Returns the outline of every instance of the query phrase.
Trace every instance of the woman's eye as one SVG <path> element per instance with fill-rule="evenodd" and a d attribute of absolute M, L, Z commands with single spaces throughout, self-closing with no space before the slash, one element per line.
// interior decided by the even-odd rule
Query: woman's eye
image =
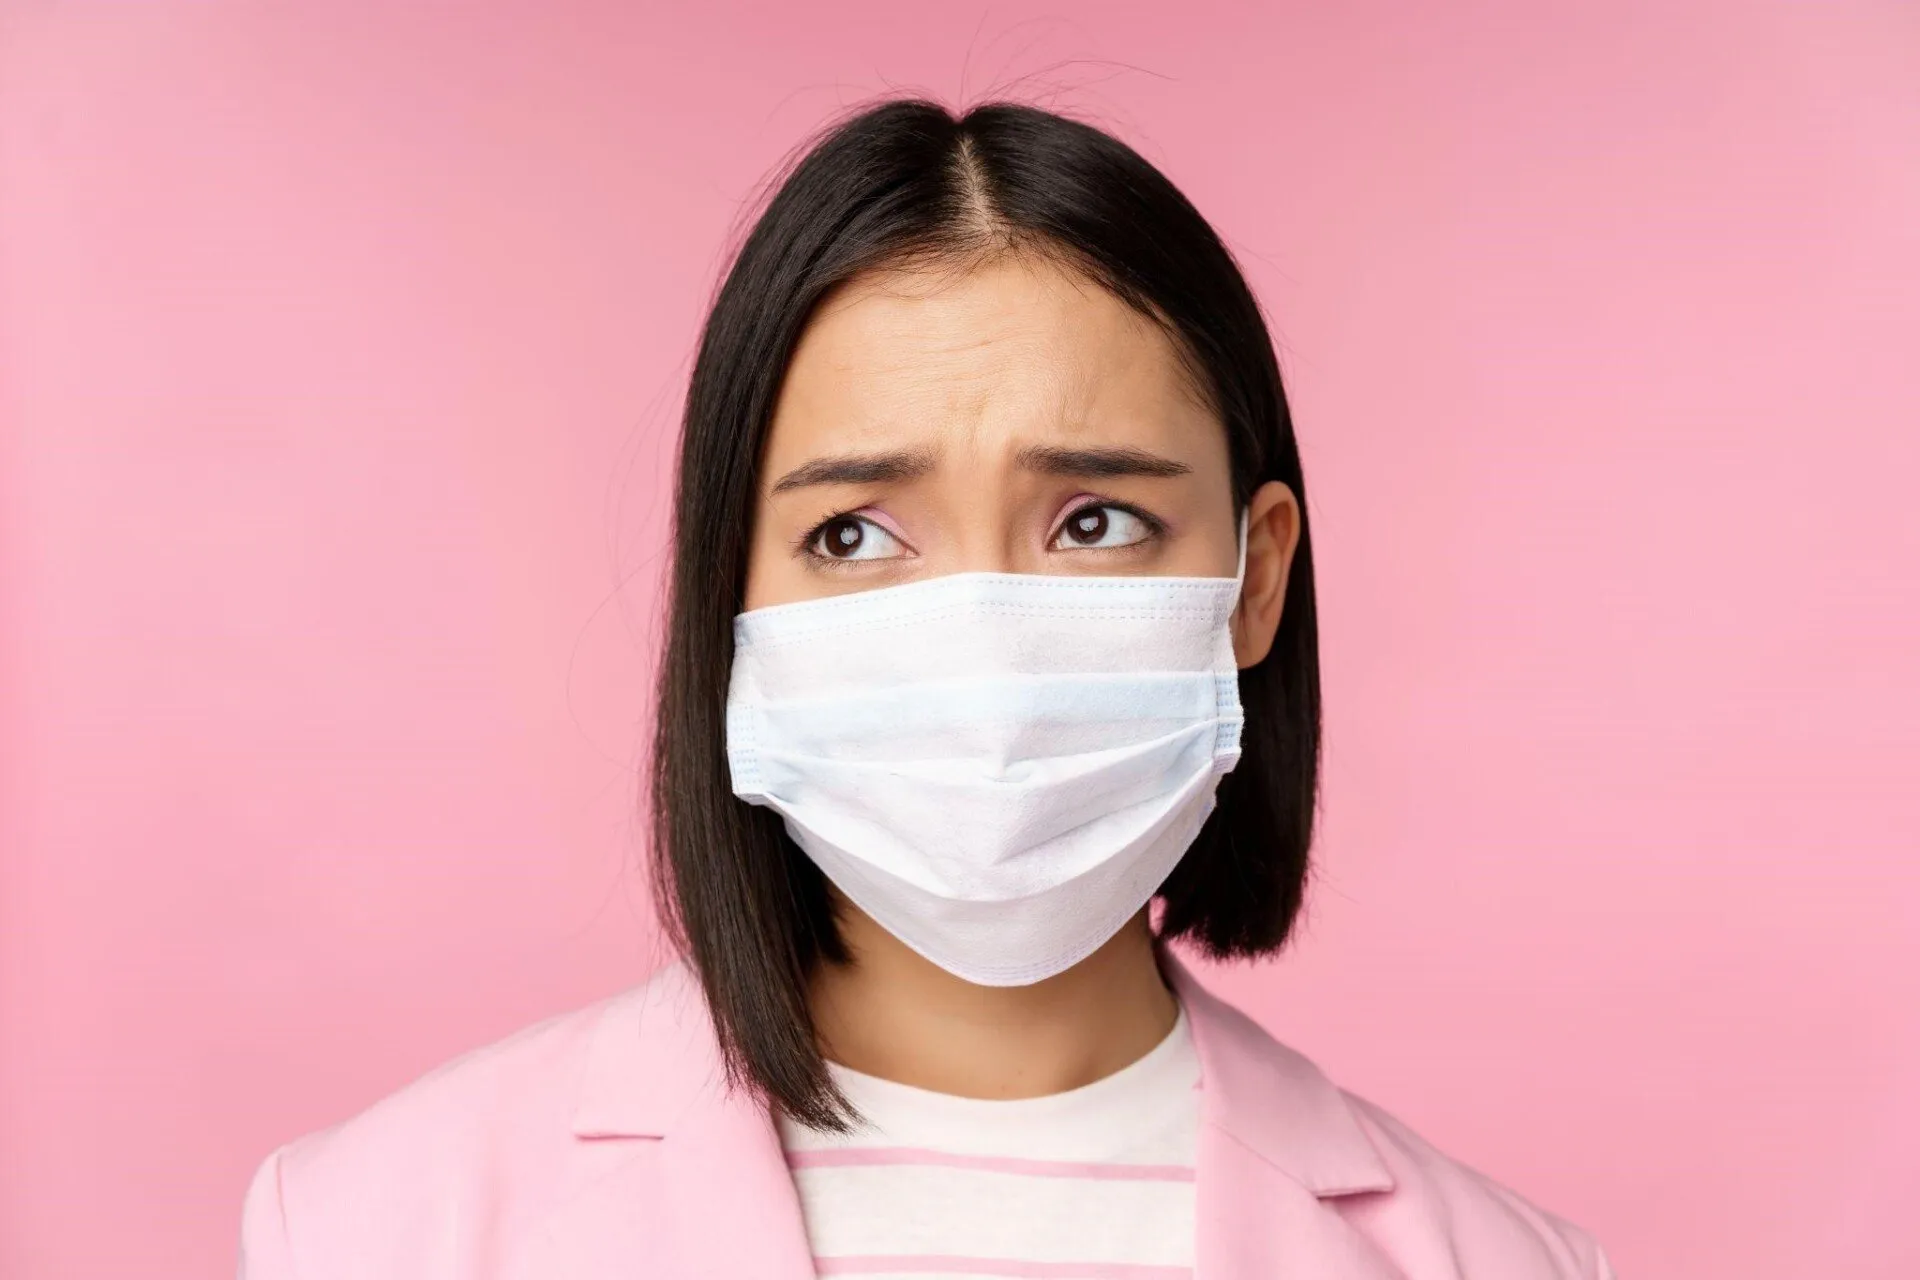
<path fill-rule="evenodd" d="M 1091 505 L 1082 508 L 1069 516 L 1055 540 L 1054 549 L 1113 548 L 1124 547 L 1144 540 L 1153 532 L 1147 521 L 1123 508 L 1110 505 Z"/>
<path fill-rule="evenodd" d="M 891 558 L 902 553 L 902 545 L 896 537 L 874 521 L 855 515 L 843 515 L 827 520 L 812 536 L 808 550 L 822 558 L 847 561 Z"/>

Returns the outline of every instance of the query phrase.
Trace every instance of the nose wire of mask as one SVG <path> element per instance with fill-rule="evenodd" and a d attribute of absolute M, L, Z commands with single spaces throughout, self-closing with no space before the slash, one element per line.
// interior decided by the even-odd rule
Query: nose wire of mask
<path fill-rule="evenodd" d="M 968 981 L 993 986 L 1025 985 L 1059 973 L 1091 954 L 1146 905 L 1212 813 L 1217 782 L 1239 760 L 1242 717 L 1230 625 L 1246 569 L 1247 515 L 1241 513 L 1235 577 L 1105 577 L 967 572 L 737 615 L 726 727 L 733 791 L 744 800 L 777 810 L 794 842 L 853 903 L 926 959 Z"/>

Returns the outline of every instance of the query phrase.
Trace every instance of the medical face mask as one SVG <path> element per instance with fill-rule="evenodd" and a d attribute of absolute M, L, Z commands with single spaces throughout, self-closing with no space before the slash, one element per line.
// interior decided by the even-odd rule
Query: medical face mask
<path fill-rule="evenodd" d="M 736 616 L 726 729 L 733 793 L 779 812 L 793 840 L 850 900 L 923 957 L 965 980 L 991 986 L 1024 985 L 1062 972 L 1094 952 L 1146 904 L 1192 842 L 1213 807 L 1217 782 L 1238 760 L 1242 714 L 1229 624 L 1245 570 L 1245 516 L 1235 577 L 1093 577 L 967 572 L 830 598 L 754 609 Z"/>

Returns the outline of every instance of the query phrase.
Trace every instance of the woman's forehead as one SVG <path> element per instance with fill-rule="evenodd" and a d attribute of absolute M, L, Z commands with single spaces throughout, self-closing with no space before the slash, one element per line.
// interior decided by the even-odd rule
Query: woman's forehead
<path fill-rule="evenodd" d="M 830 299 L 813 317 L 788 366 L 768 441 L 768 467 L 824 449 L 922 448 L 938 451 L 1005 451 L 1036 443 L 1092 442 L 1121 443 L 1162 450 L 1200 445 L 1220 427 L 1192 394 L 1172 341 L 1156 325 L 1095 284 L 1052 264 L 1017 261 L 990 265 L 962 276 L 890 275 L 859 282 Z"/>

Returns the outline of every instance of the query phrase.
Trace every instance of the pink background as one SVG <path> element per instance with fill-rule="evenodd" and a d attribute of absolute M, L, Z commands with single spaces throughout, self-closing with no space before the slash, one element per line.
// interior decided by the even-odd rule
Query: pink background
<path fill-rule="evenodd" d="M 450 1056 L 639 979 L 657 953 L 631 855 L 671 435 L 696 329 L 734 220 L 777 159 L 837 107 L 893 87 L 976 97 L 995 86 L 1096 116 L 1165 167 L 1235 247 L 1276 321 L 1304 443 L 1320 560 L 1330 724 L 1321 882 L 1291 960 L 1217 981 L 1281 1034 L 1453 1152 L 1595 1230 L 1630 1277 L 1897 1277 L 1920 1270 L 1920 865 L 1920 523 L 1912 508 L 1920 458 L 1920 11 L 1904 3 L 958 5 L 93 5 L 10 2 L 0 20 L 0 404 L 0 1274 L 12 1280 L 230 1275 L 245 1177 L 274 1144 L 352 1113 Z"/>

